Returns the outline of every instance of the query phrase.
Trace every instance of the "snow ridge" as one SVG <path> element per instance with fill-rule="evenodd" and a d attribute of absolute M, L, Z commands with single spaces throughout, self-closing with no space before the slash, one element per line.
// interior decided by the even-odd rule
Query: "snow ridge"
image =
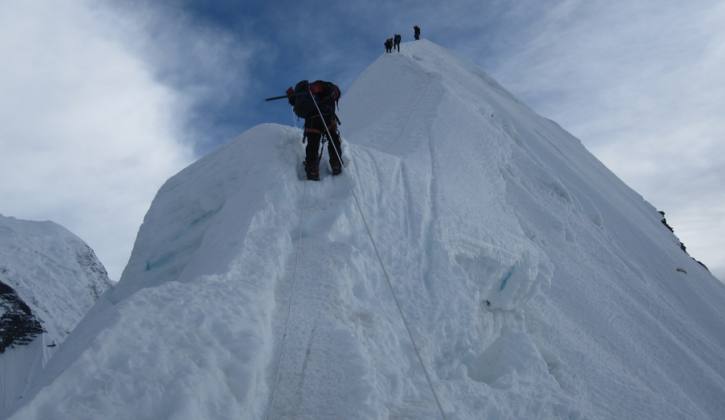
<path fill-rule="evenodd" d="M 198 419 L 387 419 L 435 419 L 441 416 L 401 317 L 402 312 L 447 419 L 720 418 L 725 409 L 725 287 L 679 249 L 679 242 L 661 223 L 657 211 L 595 159 L 574 137 L 520 103 L 484 73 L 431 42 L 403 43 L 401 53 L 381 56 L 356 81 L 340 102 L 346 172 L 335 178 L 323 169 L 321 182 L 299 182 L 296 169 L 302 160 L 301 131 L 275 124 L 261 124 L 172 177 L 159 191 L 141 227 L 131 258 L 118 287 L 104 295 L 56 355 L 29 399 L 11 419 Z"/>

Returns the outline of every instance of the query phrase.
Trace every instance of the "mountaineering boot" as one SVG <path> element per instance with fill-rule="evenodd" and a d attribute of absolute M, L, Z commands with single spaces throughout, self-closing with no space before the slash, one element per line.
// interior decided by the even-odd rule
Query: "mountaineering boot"
<path fill-rule="evenodd" d="M 342 170 L 342 167 L 340 163 L 335 163 L 337 164 L 331 164 L 332 174 L 334 176 L 341 174 Z"/>
<path fill-rule="evenodd" d="M 304 163 L 305 170 L 308 181 L 309 180 L 319 181 L 320 180 L 319 169 L 319 164 L 315 163 L 307 162 L 309 161 L 305 160 Z"/>
<path fill-rule="evenodd" d="M 334 148 L 335 149 L 331 149 L 330 158 L 329 162 L 333 177 L 334 176 L 341 174 L 343 167 L 341 159 L 340 159 L 337 151 L 340 150 L 339 138 L 336 145 L 333 144 Z"/>

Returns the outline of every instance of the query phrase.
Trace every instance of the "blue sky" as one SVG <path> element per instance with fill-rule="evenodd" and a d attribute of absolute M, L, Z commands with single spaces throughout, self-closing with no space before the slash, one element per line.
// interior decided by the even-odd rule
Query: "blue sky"
<path fill-rule="evenodd" d="M 486 67 L 495 64 L 503 52 L 522 42 L 519 31 L 509 31 L 510 28 L 524 27 L 547 6 L 538 1 L 522 2 L 512 8 L 507 1 L 428 2 L 402 1 L 337 2 L 309 1 L 240 2 L 224 0 L 212 2 L 196 1 L 139 1 L 117 7 L 121 12 L 133 16 L 141 14 L 147 17 L 145 29 L 165 51 L 161 54 L 141 51 L 152 59 L 158 78 L 182 91 L 190 85 L 200 84 L 217 88 L 216 94 L 198 98 L 188 123 L 197 151 L 202 152 L 258 123 L 272 121 L 289 123 L 291 118 L 289 108 L 280 103 L 260 104 L 262 98 L 283 93 L 286 87 L 303 78 L 335 80 L 344 90 L 383 50 L 382 41 L 394 33 L 402 33 L 404 41 L 413 39 L 413 24 L 421 25 L 424 35 L 445 46 L 458 51 Z M 191 48 L 183 41 L 164 39 L 174 33 L 217 33 L 229 41 L 223 53 L 240 58 L 221 64 L 228 66 L 227 71 L 244 73 L 247 79 L 228 86 L 226 80 L 218 80 L 202 65 L 188 65 L 208 60 L 207 52 Z"/>
<path fill-rule="evenodd" d="M 294 123 L 285 102 L 263 103 L 262 98 L 283 93 L 285 88 L 303 78 L 335 80 L 344 90 L 383 50 L 383 40 L 397 31 L 410 41 L 414 24 L 421 25 L 423 36 L 474 62 L 539 113 L 554 120 L 581 139 L 594 154 L 649 201 L 668 213 L 668 219 L 692 253 L 725 278 L 725 121 L 722 116 L 725 103 L 725 5 L 715 0 L 610 2 L 601 0 L 381 1 L 151 1 L 30 0 L 0 3 L 0 53 L 11 65 L 0 78 L 0 146 L 4 152 L 0 158 L 0 213 L 21 218 L 56 220 L 89 241 L 116 279 L 129 256 L 135 233 L 155 191 L 172 173 L 253 125 L 264 122 Z"/>

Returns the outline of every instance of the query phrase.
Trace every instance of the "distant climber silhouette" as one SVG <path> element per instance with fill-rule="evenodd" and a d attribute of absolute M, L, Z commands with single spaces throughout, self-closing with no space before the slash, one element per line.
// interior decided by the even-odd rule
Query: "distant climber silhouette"
<path fill-rule="evenodd" d="M 400 45 L 402 38 L 403 37 L 399 34 L 395 34 L 394 37 L 394 47 L 399 53 L 400 51 Z"/>
<path fill-rule="evenodd" d="M 420 28 L 418 25 L 415 25 L 414 28 L 414 38 L 415 40 L 419 40 L 420 38 L 421 29 Z"/>
<path fill-rule="evenodd" d="M 387 38 L 385 42 L 384 41 L 385 51 L 386 53 L 390 53 L 392 52 L 393 44 L 393 38 Z"/>
<path fill-rule="evenodd" d="M 319 150 L 322 136 L 329 137 L 325 128 L 325 123 L 331 137 L 330 141 L 332 144 L 328 146 L 329 160 L 333 176 L 342 172 L 342 163 L 341 159 L 342 154 L 341 143 L 337 127 L 338 119 L 335 113 L 340 94 L 338 86 L 331 82 L 319 80 L 310 83 L 306 80 L 302 80 L 295 85 L 294 90 L 291 86 L 286 91 L 288 100 L 296 115 L 305 119 L 304 128 L 304 135 L 306 139 L 306 157 L 304 163 L 307 180 L 320 180 L 319 161 L 321 154 Z M 320 112 L 324 118 L 324 122 L 320 115 Z"/>

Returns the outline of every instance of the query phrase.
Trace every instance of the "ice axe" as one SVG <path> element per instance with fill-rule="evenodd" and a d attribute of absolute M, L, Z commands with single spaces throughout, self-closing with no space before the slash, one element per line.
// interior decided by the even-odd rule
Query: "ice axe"
<path fill-rule="evenodd" d="M 265 97 L 265 101 L 272 101 L 276 100 L 283 99 L 287 98 L 287 95 L 279 95 L 281 96 L 277 96 L 266 98 Z"/>

